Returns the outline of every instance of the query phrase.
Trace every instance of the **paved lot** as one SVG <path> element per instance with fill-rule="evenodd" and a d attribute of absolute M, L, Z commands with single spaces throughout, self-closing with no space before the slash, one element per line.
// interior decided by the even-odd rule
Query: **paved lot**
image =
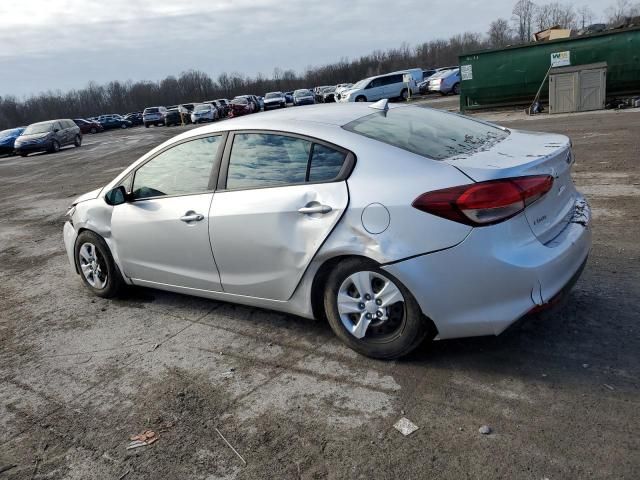
<path fill-rule="evenodd" d="M 266 311 L 145 289 L 131 290 L 126 298 L 110 301 L 92 297 L 69 268 L 61 240 L 62 216 L 73 197 L 106 183 L 135 158 L 182 128 L 137 129 L 87 136 L 81 149 L 64 149 L 60 154 L 0 159 L 0 467 L 16 465 L 0 478 L 131 479 L 277 479 L 506 478 L 511 479 L 640 478 L 640 342 L 638 321 L 640 317 L 640 113 L 628 111 L 530 119 L 504 118 L 506 126 L 570 134 L 578 157 L 574 178 L 594 207 L 594 247 L 588 266 L 565 306 L 545 316 L 518 325 L 501 336 L 440 342 L 425 345 L 403 361 L 383 362 L 362 358 L 339 343 L 326 324 Z M 130 436 L 147 429 L 159 432 L 160 439 L 150 446 L 126 451 Z M 406 439 L 391 427 L 403 414 L 421 428 Z M 220 438 L 217 428 L 246 461 L 246 466 Z M 484 437 L 477 432 L 480 425 L 491 425 L 493 433 Z M 454 103 L 447 99 L 437 99 L 441 107 Z"/>

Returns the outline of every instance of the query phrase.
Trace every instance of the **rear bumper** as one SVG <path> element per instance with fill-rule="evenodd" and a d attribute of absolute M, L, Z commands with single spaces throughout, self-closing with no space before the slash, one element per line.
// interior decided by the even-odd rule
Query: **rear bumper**
<path fill-rule="evenodd" d="M 575 207 L 580 209 L 580 217 L 575 219 L 551 242 L 542 245 L 532 234 L 523 214 L 496 226 L 474 229 L 464 241 L 453 248 L 384 266 L 386 270 L 401 280 L 414 295 L 422 310 L 437 325 L 440 339 L 498 334 L 527 313 L 552 301 L 557 294 L 577 280 L 589 254 L 591 246 L 590 209 L 581 197 Z"/>

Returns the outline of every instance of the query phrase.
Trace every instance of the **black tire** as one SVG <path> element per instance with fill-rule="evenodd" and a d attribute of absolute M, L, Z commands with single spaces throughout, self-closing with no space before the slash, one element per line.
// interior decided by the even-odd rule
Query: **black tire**
<path fill-rule="evenodd" d="M 365 102 L 367 101 L 366 97 L 361 95 L 362 96 L 358 96 L 355 100 L 357 102 Z"/>
<path fill-rule="evenodd" d="M 457 83 L 453 85 L 452 93 L 455 95 L 459 95 L 460 93 L 460 85 L 461 84 Z"/>
<path fill-rule="evenodd" d="M 74 253 L 76 262 L 82 282 L 91 292 L 98 296 L 105 298 L 111 298 L 116 296 L 121 292 L 125 285 L 124 281 L 105 241 L 97 234 L 89 230 L 85 230 L 79 234 L 75 244 Z M 80 249 L 86 242 L 94 245 L 98 253 L 98 262 L 101 268 L 107 270 L 106 285 L 102 288 L 97 288 L 91 285 L 81 270 Z"/>
<path fill-rule="evenodd" d="M 126 123 L 122 123 L 121 126 L 122 129 L 126 129 L 127 128 L 127 124 Z"/>
<path fill-rule="evenodd" d="M 28 153 L 22 152 L 19 154 L 21 157 L 27 157 L 28 155 Z"/>
<path fill-rule="evenodd" d="M 330 325 L 335 334 L 352 349 L 368 357 L 382 359 L 394 359 L 407 355 L 421 344 L 428 335 L 433 335 L 434 331 L 429 320 L 424 317 L 416 300 L 406 287 L 397 279 L 389 273 L 381 269 L 375 262 L 359 258 L 352 258 L 339 263 L 328 276 L 324 294 L 324 308 Z M 395 331 L 378 337 L 367 338 L 371 330 L 370 328 L 364 338 L 358 339 L 347 330 L 343 324 L 338 311 L 337 298 L 340 287 L 348 277 L 359 271 L 369 271 L 382 275 L 396 285 L 404 298 L 404 304 L 398 303 L 396 307 L 402 309 L 402 314 Z"/>
<path fill-rule="evenodd" d="M 60 144 L 57 140 L 53 140 L 49 149 L 49 152 L 52 153 L 57 153 L 60 149 Z"/>
<path fill-rule="evenodd" d="M 80 135 L 76 135 L 74 141 L 75 148 L 76 147 L 80 147 L 82 143 L 82 137 Z"/>
<path fill-rule="evenodd" d="M 144 123 L 145 128 L 149 128 L 151 126 L 147 123 Z"/>
<path fill-rule="evenodd" d="M 402 89 L 401 93 L 400 91 L 400 99 L 404 101 L 407 101 L 408 97 L 408 91 L 405 87 L 405 89 Z"/>
<path fill-rule="evenodd" d="M 94 127 L 92 127 L 90 131 L 91 134 L 95 134 L 97 133 L 97 129 Z"/>

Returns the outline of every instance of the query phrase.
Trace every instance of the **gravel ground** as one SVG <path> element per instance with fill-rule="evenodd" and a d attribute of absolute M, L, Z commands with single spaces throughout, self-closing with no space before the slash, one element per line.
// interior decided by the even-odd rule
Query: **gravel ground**
<path fill-rule="evenodd" d="M 625 111 L 527 119 L 517 115 L 499 117 L 506 126 L 568 134 L 576 151 L 575 181 L 592 203 L 594 214 L 594 246 L 587 268 L 563 307 L 518 324 L 500 336 L 437 342 L 425 345 L 402 361 L 382 362 L 361 357 L 339 343 L 324 323 L 266 311 L 146 289 L 131 289 L 125 298 L 109 301 L 90 296 L 68 265 L 61 238 L 64 211 L 72 199 L 107 182 L 140 155 L 182 128 L 143 128 L 86 136 L 84 147 L 49 155 L 0 159 L 0 443 L 0 469 L 12 466 L 0 478 L 31 479 L 276 479 L 505 478 L 509 479 L 640 478 L 639 396 L 640 226 L 640 113 Z M 150 429 L 160 437 L 150 446 L 127 451 L 130 436 Z M 406 438 L 392 427 L 404 415 L 420 428 Z M 453 102 L 438 98 L 433 104 L 447 109 Z M 492 428 L 487 436 L 478 432 L 483 424 Z"/>

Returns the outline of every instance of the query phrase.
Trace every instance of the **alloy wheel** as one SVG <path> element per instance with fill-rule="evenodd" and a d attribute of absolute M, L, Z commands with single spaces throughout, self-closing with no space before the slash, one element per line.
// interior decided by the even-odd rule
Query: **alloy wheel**
<path fill-rule="evenodd" d="M 93 288 L 102 289 L 107 285 L 108 277 L 106 265 L 104 259 L 94 244 L 89 242 L 82 244 L 79 250 L 79 257 L 78 259 L 81 270 L 85 279 Z"/>
<path fill-rule="evenodd" d="M 361 271 L 352 274 L 343 281 L 338 291 L 337 300 L 338 314 L 343 325 L 350 334 L 359 339 L 387 338 L 396 334 L 402 327 L 405 317 L 405 300 L 398 286 L 392 281 L 380 273 L 369 271 Z"/>

